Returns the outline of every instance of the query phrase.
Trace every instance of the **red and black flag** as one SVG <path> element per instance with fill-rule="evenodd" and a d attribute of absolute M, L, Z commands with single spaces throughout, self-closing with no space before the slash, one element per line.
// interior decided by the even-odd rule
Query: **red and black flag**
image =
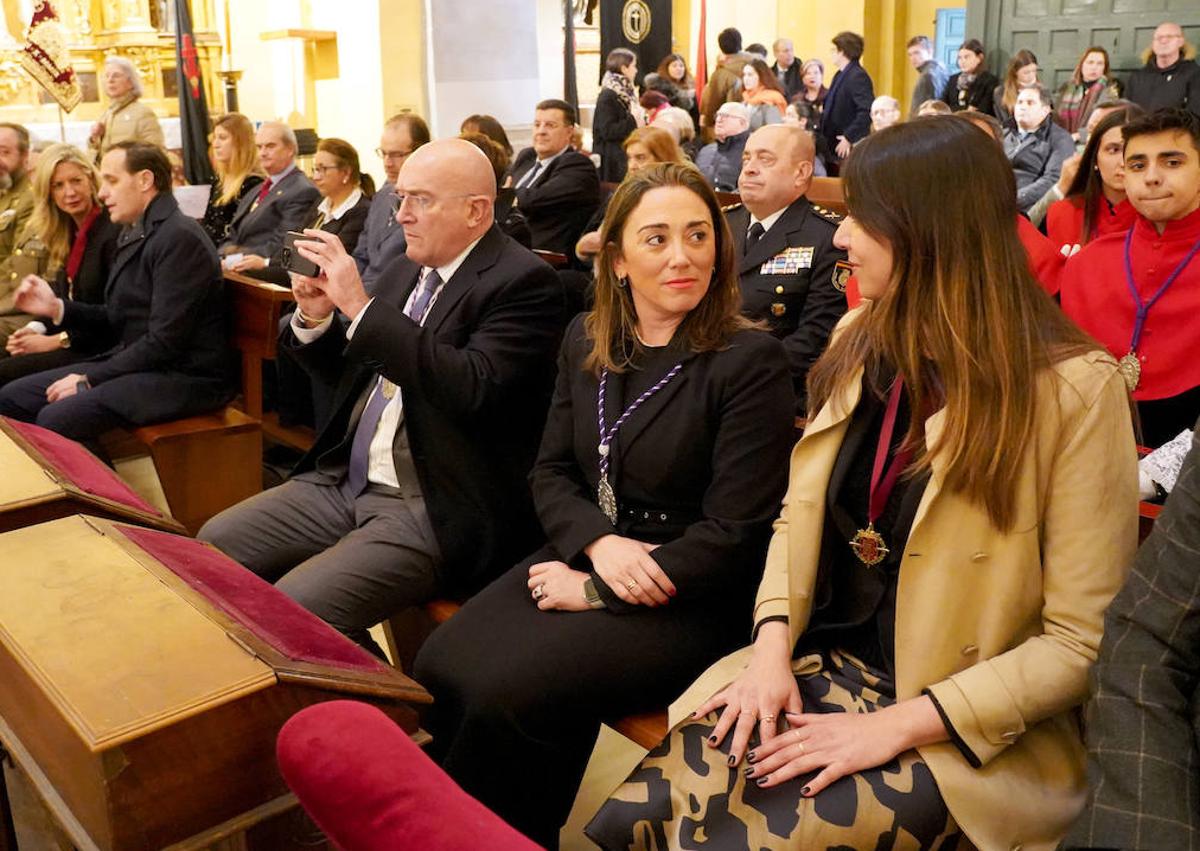
<path fill-rule="evenodd" d="M 190 184 L 208 184 L 213 177 L 208 151 L 209 115 L 194 36 L 188 0 L 175 0 L 176 20 L 176 55 L 182 153 L 186 178 Z"/>

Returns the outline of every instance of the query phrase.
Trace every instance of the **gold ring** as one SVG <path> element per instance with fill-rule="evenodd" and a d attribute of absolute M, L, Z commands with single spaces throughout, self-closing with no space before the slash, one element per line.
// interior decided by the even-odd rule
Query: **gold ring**
<path fill-rule="evenodd" d="M 802 755 L 805 753 L 805 749 L 803 741 L 798 741 L 795 746 L 797 749 L 798 755 Z"/>
<path fill-rule="evenodd" d="M 762 715 L 760 720 L 764 723 L 772 723 L 776 721 L 776 716 L 772 714 Z"/>
<path fill-rule="evenodd" d="M 637 587 L 638 583 L 634 580 L 630 579 L 626 584 L 626 588 L 631 591 Z"/>

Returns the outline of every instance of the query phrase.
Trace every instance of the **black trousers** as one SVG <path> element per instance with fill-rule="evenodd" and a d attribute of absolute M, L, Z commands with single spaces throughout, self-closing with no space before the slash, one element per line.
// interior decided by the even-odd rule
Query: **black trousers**
<path fill-rule="evenodd" d="M 602 721 L 663 707 L 676 698 L 712 662 L 744 643 L 749 633 L 751 611 L 726 611 L 676 598 L 669 606 L 618 615 L 605 610 L 562 612 L 538 610 L 526 585 L 529 564 L 559 558 L 551 549 L 544 549 L 518 565 L 478 594 L 428 639 L 415 662 L 415 677 L 435 696 L 428 727 L 434 738 L 430 753 L 459 784 L 523 833 L 548 849 L 558 848 L 558 832 L 568 816 Z"/>

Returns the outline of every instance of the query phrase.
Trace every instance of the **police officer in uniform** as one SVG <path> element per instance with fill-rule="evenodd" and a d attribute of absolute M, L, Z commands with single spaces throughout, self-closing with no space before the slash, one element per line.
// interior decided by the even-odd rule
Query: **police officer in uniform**
<path fill-rule="evenodd" d="M 761 127 L 747 139 L 739 185 L 742 203 L 725 210 L 737 253 L 744 314 L 767 323 L 772 333 L 783 342 L 789 359 L 797 400 L 797 416 L 806 415 L 805 383 L 808 370 L 824 350 L 833 327 L 846 309 L 845 286 L 850 274 L 845 252 L 832 246 L 839 215 L 809 202 L 805 196 L 811 182 L 815 150 L 811 134 L 798 128 L 780 124 Z"/>

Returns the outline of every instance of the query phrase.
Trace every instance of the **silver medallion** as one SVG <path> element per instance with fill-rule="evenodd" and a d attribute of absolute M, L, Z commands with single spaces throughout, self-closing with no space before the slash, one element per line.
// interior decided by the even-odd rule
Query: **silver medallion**
<path fill-rule="evenodd" d="M 598 488 L 598 505 L 614 527 L 617 524 L 618 512 L 615 494 L 605 472 L 600 478 Z"/>

